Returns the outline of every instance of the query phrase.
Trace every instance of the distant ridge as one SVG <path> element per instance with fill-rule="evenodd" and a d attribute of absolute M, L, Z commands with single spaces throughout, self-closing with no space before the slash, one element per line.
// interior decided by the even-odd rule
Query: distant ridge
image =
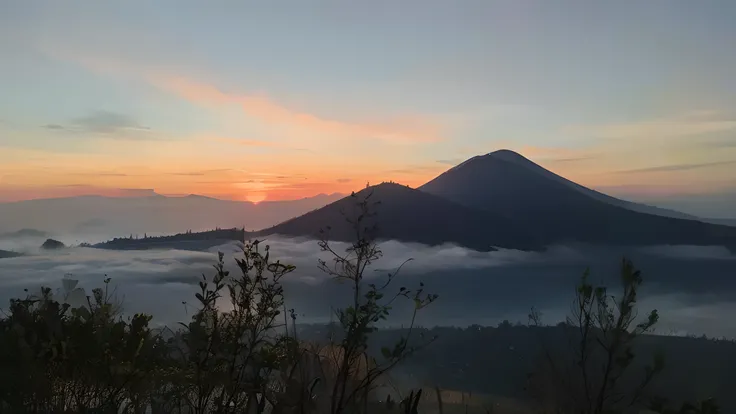
<path fill-rule="evenodd" d="M 72 196 L 67 196 L 40 198 L 34 198 L 26 200 L 14 201 L 0 201 L 0 205 L 35 203 L 50 201 L 73 200 L 98 199 L 117 200 L 144 199 L 195 199 L 212 200 L 228 202 L 254 204 L 273 203 L 285 203 L 322 198 L 334 198 L 343 197 L 347 195 L 338 192 L 328 193 L 321 193 L 309 196 L 299 198 L 278 200 L 265 200 L 258 203 L 254 203 L 246 200 L 236 200 L 191 193 L 189 194 L 160 194 L 152 191 L 148 193 L 136 195 L 117 196 L 113 196 L 93 194 L 87 194 Z"/>
<path fill-rule="evenodd" d="M 198 195 L 170 197 L 160 195 L 141 197 L 116 198 L 97 196 L 88 196 L 33 200 L 9 203 L 0 203 L 0 233 L 12 233 L 28 227 L 42 229 L 50 235 L 72 235 L 99 240 L 115 235 L 144 234 L 169 234 L 191 229 L 195 231 L 216 228 L 246 227 L 249 231 L 266 228 L 324 206 L 343 197 L 337 194 L 328 194 L 294 200 L 276 201 L 263 201 L 257 204 L 245 201 L 222 200 Z"/>

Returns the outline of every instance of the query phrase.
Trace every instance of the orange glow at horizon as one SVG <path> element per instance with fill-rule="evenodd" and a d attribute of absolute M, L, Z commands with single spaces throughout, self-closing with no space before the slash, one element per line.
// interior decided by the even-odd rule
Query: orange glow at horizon
<path fill-rule="evenodd" d="M 256 192 L 252 193 L 247 193 L 245 200 L 255 204 L 257 204 L 267 199 L 267 193 L 261 192 Z"/>
<path fill-rule="evenodd" d="M 345 194 L 363 189 L 367 183 L 376 184 L 387 180 L 417 188 L 463 160 L 459 157 L 450 163 L 430 160 L 411 160 L 414 147 L 362 147 L 354 142 L 346 143 L 346 147 L 360 152 L 363 156 L 349 159 L 338 153 L 314 151 L 314 154 L 258 145 L 256 140 L 196 135 L 177 140 L 136 141 L 134 147 L 124 141 L 111 140 L 100 142 L 96 147 L 106 151 L 93 158 L 73 153 L 60 153 L 31 149 L 0 148 L 0 202 L 88 195 L 101 195 L 111 197 L 138 197 L 156 194 L 167 195 L 183 195 L 194 194 L 221 199 L 242 200 L 258 203 L 265 201 L 294 200 L 322 194 L 340 193 Z M 654 163 L 647 152 L 627 153 L 625 168 L 616 153 L 603 146 L 584 149 L 547 148 L 527 146 L 516 147 L 506 144 L 511 148 L 552 171 L 589 188 L 610 189 L 662 196 L 670 194 L 693 194 L 726 191 L 733 186 L 729 163 L 717 163 L 708 168 L 694 169 L 687 168 L 691 163 L 708 161 L 707 154 L 679 151 L 660 152 Z M 684 169 L 646 170 L 650 166 L 685 165 Z"/>
<path fill-rule="evenodd" d="M 402 169 L 397 164 L 362 164 L 352 170 L 366 172 L 342 175 L 341 171 L 350 170 L 342 165 L 316 165 L 310 160 L 302 159 L 300 163 L 271 166 L 251 164 L 252 169 L 242 170 L 235 168 L 212 169 L 212 165 L 188 163 L 187 168 L 159 165 L 156 169 L 130 165 L 111 166 L 91 165 L 82 170 L 76 160 L 55 156 L 55 173 L 50 175 L 44 169 L 38 170 L 32 165 L 25 166 L 6 164 L 5 182 L 0 182 L 0 203 L 33 199 L 96 195 L 111 197 L 138 197 L 156 194 L 172 196 L 194 194 L 221 199 L 242 200 L 254 203 L 302 199 L 320 194 L 345 193 L 362 190 L 367 183 L 376 184 L 385 181 L 392 181 L 415 188 L 432 179 L 451 166 L 444 164 L 430 163 Z M 563 176 L 588 187 L 615 188 L 657 195 L 717 192 L 728 188 L 728 183 L 716 180 L 706 183 L 701 182 L 703 174 L 712 170 L 704 170 L 701 174 L 671 172 L 622 174 L 606 172 L 616 165 L 607 165 L 594 158 L 589 161 L 564 162 L 542 161 L 542 165 Z M 677 184 L 673 184 L 672 176 L 678 176 Z M 728 169 L 728 165 L 714 168 Z M 554 154 L 561 157 L 569 154 Z M 228 161 L 225 165 L 235 164 Z"/>

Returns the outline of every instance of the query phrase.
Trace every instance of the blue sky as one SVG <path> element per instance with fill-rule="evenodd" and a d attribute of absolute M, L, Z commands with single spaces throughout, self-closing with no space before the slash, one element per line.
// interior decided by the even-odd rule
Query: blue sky
<path fill-rule="evenodd" d="M 9 200 L 62 193 L 68 189 L 105 193 L 118 190 L 153 189 L 162 193 L 199 193 L 232 198 L 290 198 L 361 187 L 366 180 L 392 179 L 417 186 L 463 158 L 503 148 L 512 148 L 549 168 L 583 184 L 631 198 L 701 197 L 736 193 L 736 76 L 736 3 L 729 1 L 631 1 L 609 2 L 557 1 L 303 1 L 250 2 L 148 1 L 28 1 L 0 3 L 0 190 Z M 195 172 L 206 178 L 193 182 Z"/>

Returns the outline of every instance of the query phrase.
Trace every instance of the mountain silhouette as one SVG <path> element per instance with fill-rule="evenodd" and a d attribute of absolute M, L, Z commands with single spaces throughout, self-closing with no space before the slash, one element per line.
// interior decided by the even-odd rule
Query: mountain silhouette
<path fill-rule="evenodd" d="M 376 201 L 381 203 L 372 208 L 376 215 L 366 221 L 365 226 L 377 225 L 375 239 L 422 243 L 428 245 L 439 245 L 445 243 L 452 243 L 482 251 L 490 251 L 495 247 L 525 249 L 533 249 L 541 246 L 533 235 L 521 226 L 514 222 L 478 209 L 467 207 L 442 198 L 394 183 L 384 183 L 366 189 L 321 208 L 257 233 L 257 236 L 275 234 L 291 236 L 319 237 L 321 229 L 330 228 L 328 235 L 330 240 L 351 241 L 355 240 L 355 233 L 351 224 L 347 222 L 346 218 L 354 219 L 358 212 L 356 203 L 370 194 L 370 202 Z"/>
<path fill-rule="evenodd" d="M 423 192 L 447 199 L 470 208 L 481 209 L 494 215 L 518 222 L 523 222 L 546 243 L 574 242 L 607 243 L 627 245 L 666 244 L 685 244 L 702 245 L 719 244 L 733 246 L 736 239 L 736 229 L 729 227 L 710 224 L 695 220 L 673 217 L 681 213 L 658 209 L 621 200 L 591 190 L 556 175 L 513 151 L 501 150 L 486 155 L 474 157 L 447 171 L 419 188 Z"/>
<path fill-rule="evenodd" d="M 552 172 L 531 161 L 520 154 L 509 150 L 501 150 L 488 154 L 494 158 L 513 163 L 521 167 L 526 168 L 547 178 L 565 185 L 590 197 L 606 203 L 643 213 L 659 215 L 669 217 L 696 220 L 702 220 L 701 218 L 688 214 L 677 211 L 633 202 L 619 199 L 597 191 L 585 187 Z"/>

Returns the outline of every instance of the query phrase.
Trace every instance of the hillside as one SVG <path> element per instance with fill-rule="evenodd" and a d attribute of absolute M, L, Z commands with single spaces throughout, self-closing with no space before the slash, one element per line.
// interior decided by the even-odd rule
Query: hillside
<path fill-rule="evenodd" d="M 472 158 L 442 174 L 419 188 L 422 191 L 472 208 L 484 210 L 498 216 L 525 223 L 547 243 L 569 242 L 574 241 L 582 242 L 642 245 L 660 244 L 725 245 L 733 247 L 736 240 L 736 229 L 697 221 L 644 213 L 648 206 L 637 205 L 610 197 L 578 185 L 552 173 L 511 151 L 498 151 L 485 155 Z"/>
<path fill-rule="evenodd" d="M 377 224 L 376 238 L 384 240 L 389 239 L 433 245 L 452 243 L 486 252 L 496 247 L 524 249 L 533 249 L 541 247 L 535 237 L 520 224 L 477 209 L 466 207 L 442 198 L 400 185 L 391 183 L 385 183 L 360 191 L 356 195 L 359 200 L 372 192 L 371 200 L 380 201 L 375 211 L 376 215 L 368 225 Z M 331 240 L 350 241 L 354 240 L 354 230 L 344 217 L 354 217 L 356 199 L 346 197 L 327 206 L 257 233 L 259 235 L 275 234 L 291 236 L 319 237 L 320 230 L 331 226 L 329 234 Z"/>

